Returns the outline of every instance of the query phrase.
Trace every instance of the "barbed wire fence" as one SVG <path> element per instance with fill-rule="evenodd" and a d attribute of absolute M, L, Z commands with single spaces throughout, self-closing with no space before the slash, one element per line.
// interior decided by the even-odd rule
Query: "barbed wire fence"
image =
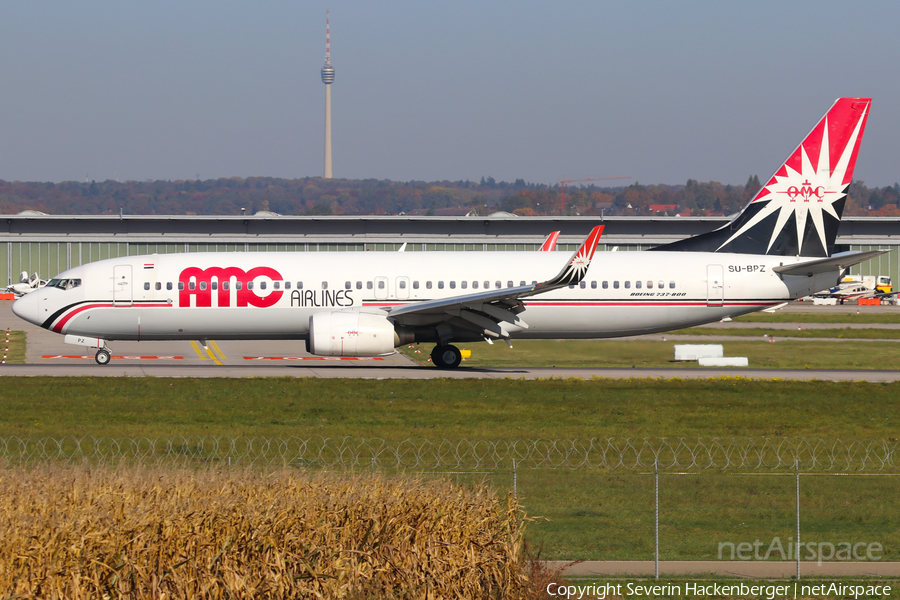
<path fill-rule="evenodd" d="M 879 439 L 757 438 L 614 438 L 503 440 L 465 439 L 410 439 L 395 441 L 368 438 L 187 436 L 119 438 L 84 436 L 67 436 L 56 438 L 9 437 L 0 437 L 0 459 L 8 465 L 35 465 L 43 463 L 167 466 L 211 465 L 266 466 L 337 470 L 441 471 L 446 470 L 506 471 L 524 469 L 549 469 L 629 471 L 749 471 L 868 472 L 898 471 L 899 441 Z"/>

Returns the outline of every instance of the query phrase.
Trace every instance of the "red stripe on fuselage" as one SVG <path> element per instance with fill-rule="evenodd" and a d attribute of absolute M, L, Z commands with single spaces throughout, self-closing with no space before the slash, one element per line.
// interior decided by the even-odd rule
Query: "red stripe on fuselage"
<path fill-rule="evenodd" d="M 96 308 L 114 308 L 118 309 L 125 308 L 144 308 L 167 307 L 171 304 L 121 304 L 117 305 L 110 303 L 95 303 L 93 304 L 79 305 L 58 319 L 56 323 L 50 327 L 51 331 L 62 334 L 62 330 L 68 322 L 76 315 L 84 311 Z"/>

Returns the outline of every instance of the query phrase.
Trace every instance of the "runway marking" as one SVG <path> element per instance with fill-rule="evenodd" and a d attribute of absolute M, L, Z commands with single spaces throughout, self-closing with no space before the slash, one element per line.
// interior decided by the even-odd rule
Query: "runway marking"
<path fill-rule="evenodd" d="M 198 342 L 191 340 L 191 345 L 197 354 L 202 360 L 206 360 L 207 357 L 221 367 L 223 363 L 218 359 L 212 348 L 208 346 L 206 347 L 201 346 Z M 211 345 L 215 342 L 210 342 Z"/>
<path fill-rule="evenodd" d="M 184 360 L 183 356 L 150 355 L 146 356 L 142 355 L 113 355 L 111 359 L 144 360 Z M 91 355 L 42 355 L 41 359 L 92 359 L 95 357 Z"/>
<path fill-rule="evenodd" d="M 210 347 L 213 349 L 214 353 L 218 355 L 219 359 L 223 361 L 227 360 L 227 358 L 214 340 L 210 340 L 209 343 Z"/>
<path fill-rule="evenodd" d="M 383 361 L 386 359 L 382 357 L 325 357 L 311 356 L 307 357 L 285 356 L 244 356 L 243 360 L 273 360 L 296 361 Z"/>

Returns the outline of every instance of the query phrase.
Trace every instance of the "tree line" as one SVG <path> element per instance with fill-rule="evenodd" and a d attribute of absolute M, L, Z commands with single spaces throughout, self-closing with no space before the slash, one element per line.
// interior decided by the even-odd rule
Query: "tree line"
<path fill-rule="evenodd" d="M 287 215 L 399 215 L 486 214 L 503 211 L 522 216 L 555 215 L 727 215 L 739 212 L 760 189 L 759 177 L 751 176 L 745 185 L 727 185 L 690 179 L 683 185 L 646 184 L 635 183 L 621 187 L 569 186 L 563 193 L 559 185 L 534 184 L 518 179 L 511 183 L 483 177 L 480 181 L 399 182 L 373 179 L 353 180 L 310 177 L 297 179 L 261 177 L 166 181 L 38 182 L 0 181 L 0 213 L 11 214 L 32 210 L 52 214 L 102 215 L 107 214 L 184 215 L 250 215 L 263 211 Z M 862 181 L 851 183 L 844 215 L 900 216 L 900 185 L 870 188 Z"/>

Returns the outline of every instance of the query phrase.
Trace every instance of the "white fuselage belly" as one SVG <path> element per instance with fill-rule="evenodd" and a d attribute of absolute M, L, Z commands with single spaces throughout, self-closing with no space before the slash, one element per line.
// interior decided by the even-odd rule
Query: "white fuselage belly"
<path fill-rule="evenodd" d="M 545 280 L 557 273 L 567 258 L 563 252 L 436 252 L 380 253 L 222 253 L 142 256 L 108 260 L 70 269 L 58 278 L 80 278 L 83 285 L 71 290 L 44 288 L 40 305 L 45 327 L 59 333 L 101 337 L 110 340 L 231 339 L 305 339 L 309 333 L 309 316 L 322 311 L 360 310 L 385 315 L 391 306 L 483 291 L 486 281 L 491 289 Z M 779 277 L 771 267 L 799 262 L 799 258 L 733 254 L 668 252 L 597 252 L 582 286 L 569 287 L 523 299 L 527 309 L 519 315 L 530 327 L 502 325 L 512 338 L 600 338 L 643 334 L 696 325 L 759 310 L 833 285 L 837 272 L 808 277 Z M 253 292 L 235 290 L 237 280 L 222 268 L 255 274 Z M 201 275 L 190 279 L 195 288 L 178 291 L 178 282 L 191 267 Z M 225 279 L 230 279 L 229 291 L 221 288 Z"/>

